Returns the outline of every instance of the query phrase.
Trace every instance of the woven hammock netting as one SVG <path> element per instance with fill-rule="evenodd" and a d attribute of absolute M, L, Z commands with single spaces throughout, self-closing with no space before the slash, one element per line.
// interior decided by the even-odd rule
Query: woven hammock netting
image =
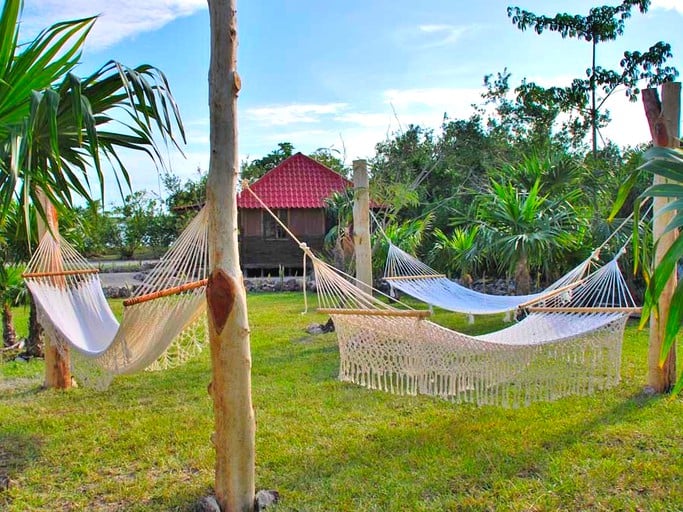
<path fill-rule="evenodd" d="M 516 407 L 538 401 L 552 400 L 569 395 L 587 395 L 619 383 L 622 339 L 628 316 L 637 309 L 620 271 L 617 257 L 562 292 L 544 298 L 529 308 L 525 318 L 507 328 L 481 336 L 470 336 L 448 329 L 426 319 L 423 311 L 401 310 L 359 289 L 348 278 L 312 256 L 318 290 L 319 307 L 333 317 L 338 336 L 340 356 L 340 379 L 370 388 L 401 394 L 425 394 L 459 402 Z"/>
<path fill-rule="evenodd" d="M 371 291 L 352 277 L 332 267 L 315 256 L 245 183 L 244 187 L 299 245 L 306 257 L 310 258 L 314 268 L 319 311 L 330 314 L 335 324 L 339 345 L 341 380 L 397 394 L 425 394 L 455 401 L 515 407 L 537 401 L 557 399 L 569 395 L 585 395 L 614 386 L 619 382 L 622 339 L 628 316 L 638 310 L 618 266 L 623 249 L 612 260 L 590 273 L 597 252 L 571 272 L 549 292 L 525 298 L 514 306 L 507 304 L 495 311 L 509 311 L 524 305 L 527 316 L 508 328 L 481 336 L 471 336 L 448 329 L 426 319 L 430 311 L 416 310 L 376 290 Z M 478 296 L 470 296 L 474 309 L 490 311 L 491 305 L 477 305 Z M 421 274 L 435 272 L 424 265 Z"/>
<path fill-rule="evenodd" d="M 391 287 L 428 304 L 452 311 L 470 315 L 485 315 L 499 313 L 513 313 L 522 305 L 535 302 L 577 282 L 595 267 L 596 252 L 541 292 L 525 295 L 492 295 L 479 292 L 456 283 L 390 242 L 385 269 L 385 279 Z"/>
<path fill-rule="evenodd" d="M 36 302 L 39 322 L 45 330 L 49 341 L 56 343 L 59 350 L 69 345 L 72 364 L 72 371 L 80 382 L 88 386 L 106 389 L 114 375 L 131 373 L 146 369 L 161 369 L 179 365 L 196 354 L 206 345 L 205 312 L 205 288 L 208 265 L 207 236 L 207 214 L 204 208 L 190 223 L 159 263 L 151 270 L 125 307 L 121 323 L 117 321 L 106 300 L 96 269 L 59 235 L 48 231 L 43 237 L 25 272 L 25 281 Z"/>

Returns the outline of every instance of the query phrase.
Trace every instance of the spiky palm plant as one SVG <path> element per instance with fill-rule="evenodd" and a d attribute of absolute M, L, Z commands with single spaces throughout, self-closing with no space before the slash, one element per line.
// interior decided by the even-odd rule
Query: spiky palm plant
<path fill-rule="evenodd" d="M 512 272 L 515 277 L 516 289 L 518 293 L 529 293 L 531 284 L 530 267 L 547 268 L 563 254 L 578 247 L 580 241 L 585 234 L 586 226 L 572 205 L 572 201 L 576 199 L 578 192 L 573 190 L 557 199 L 541 195 L 538 179 L 529 190 L 518 189 L 511 183 L 503 184 L 492 180 L 490 193 L 481 196 L 476 208 L 476 218 L 483 240 L 483 246 L 487 247 L 501 269 Z"/>
<path fill-rule="evenodd" d="M 5 213 L 15 197 L 19 198 L 26 213 L 31 202 L 44 215 L 36 195 L 42 190 L 58 210 L 72 205 L 74 194 L 91 200 L 91 181 L 98 183 L 100 196 L 104 195 L 104 161 L 113 168 L 120 190 L 124 184 L 130 187 L 130 176 L 121 157 L 121 150 L 144 151 L 159 165 L 162 159 L 153 135 L 176 143 L 176 133 L 185 140 L 179 112 L 163 72 L 146 64 L 132 69 L 112 60 L 89 76 L 80 79 L 74 72 L 80 58 L 82 46 L 96 18 L 89 18 L 58 23 L 44 30 L 32 41 L 25 45 L 19 44 L 18 31 L 22 0 L 8 0 L 4 5 L 0 20 L 0 213 Z"/>
<path fill-rule="evenodd" d="M 669 198 L 670 202 L 656 214 L 674 212 L 672 217 L 663 234 L 669 233 L 673 230 L 680 230 L 683 226 L 683 150 L 655 147 L 645 153 L 645 162 L 639 169 L 667 178 L 669 182 L 662 184 L 656 184 L 646 189 L 640 197 L 634 212 L 638 214 L 641 202 L 648 198 L 661 197 Z M 653 312 L 657 315 L 659 302 L 667 283 L 678 271 L 679 263 L 683 258 L 683 237 L 678 236 L 659 262 L 654 265 L 651 253 L 647 249 L 648 244 L 640 244 L 637 217 L 633 231 L 634 245 L 637 255 L 637 259 L 642 265 L 648 278 L 648 284 L 645 295 L 641 320 L 643 325 Z M 673 348 L 683 320 L 683 280 L 679 280 L 670 302 L 664 338 L 661 348 L 659 364 L 663 365 Z M 674 395 L 683 390 L 683 372 L 672 390 Z M 620 197 L 625 197 L 625 190 L 621 190 Z M 619 207 L 618 202 L 615 211 Z"/>

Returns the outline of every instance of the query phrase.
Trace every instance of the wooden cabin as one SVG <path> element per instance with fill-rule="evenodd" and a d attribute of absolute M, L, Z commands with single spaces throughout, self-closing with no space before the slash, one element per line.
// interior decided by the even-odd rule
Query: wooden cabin
<path fill-rule="evenodd" d="M 323 248 L 324 237 L 331 226 L 325 215 L 324 200 L 334 192 L 341 191 L 353 185 L 350 181 L 315 160 L 297 152 L 249 186 L 300 240 L 307 243 L 314 253 L 320 254 Z M 245 276 L 277 276 L 281 270 L 287 275 L 302 275 L 303 252 L 282 228 L 248 191 L 241 191 L 237 198 L 240 233 L 239 242 L 240 260 Z"/>

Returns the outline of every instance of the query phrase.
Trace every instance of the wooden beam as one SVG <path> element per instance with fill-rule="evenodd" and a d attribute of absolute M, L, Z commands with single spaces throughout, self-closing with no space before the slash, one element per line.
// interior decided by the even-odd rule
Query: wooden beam
<path fill-rule="evenodd" d="M 444 278 L 447 276 L 444 274 L 429 274 L 427 275 L 418 275 L 404 276 L 384 277 L 383 279 L 387 281 L 408 280 L 429 279 Z"/>
<path fill-rule="evenodd" d="M 70 359 L 69 348 L 65 343 L 58 346 L 56 340 L 51 340 L 45 332 L 43 337 L 44 343 L 45 379 L 44 384 L 46 388 L 67 389 L 72 386 L 72 379 L 70 369 Z M 40 240 L 49 231 L 55 235 L 59 232 L 58 219 L 56 210 L 46 195 L 43 191 L 39 191 L 38 195 L 40 203 L 47 218 L 38 217 L 38 234 Z M 55 267 L 48 271 L 56 274 L 57 283 L 60 279 L 58 274 L 64 271 L 62 268 L 58 268 L 59 263 L 55 262 Z"/>
<path fill-rule="evenodd" d="M 321 313 L 333 315 L 347 315 L 370 316 L 397 317 L 410 317 L 425 318 L 431 316 L 431 312 L 427 310 L 387 310 L 365 309 L 354 309 L 332 308 L 318 308 L 317 311 Z"/>
<path fill-rule="evenodd" d="M 555 313 L 620 313 L 637 314 L 641 312 L 643 308 L 635 307 L 530 307 L 526 309 L 530 312 Z"/>
<path fill-rule="evenodd" d="M 372 295 L 373 282 L 372 271 L 372 255 L 370 241 L 369 216 L 369 181 L 367 169 L 367 162 L 363 160 L 353 160 L 354 201 L 353 208 L 353 234 L 356 268 L 356 276 L 359 288 Z"/>
<path fill-rule="evenodd" d="M 680 130 L 680 118 L 681 84 L 669 82 L 662 85 L 662 100 L 660 101 L 657 89 L 645 89 L 642 94 L 645 112 L 654 146 L 663 147 L 677 147 Z M 677 285 L 675 272 L 662 291 L 659 301 L 659 316 L 652 315 L 650 319 L 650 336 L 648 356 L 648 386 L 658 393 L 668 392 L 673 386 L 676 379 L 676 359 L 675 346 L 673 346 L 663 365 L 659 364 L 660 357 L 668 315 L 672 298 Z M 666 227 L 676 212 L 659 213 L 669 201 L 662 197 L 654 197 L 653 202 L 653 237 L 656 242 L 653 264 L 658 265 L 666 252 L 678 237 L 677 231 L 664 232 Z M 655 175 L 652 182 L 656 185 L 668 183 L 665 178 Z"/>
<path fill-rule="evenodd" d="M 549 292 L 538 297 L 518 305 L 516 309 L 521 309 L 526 308 L 531 305 L 536 304 L 554 297 L 572 289 L 577 287 L 585 281 L 585 279 L 581 279 L 566 285 L 558 288 Z"/>
<path fill-rule="evenodd" d="M 250 512 L 254 510 L 255 490 L 255 421 L 251 395 L 251 364 L 250 337 L 245 290 L 239 264 L 237 203 L 236 196 L 239 170 L 237 97 L 242 85 L 237 70 L 237 27 L 236 0 L 209 0 L 209 11 L 211 43 L 209 79 L 210 151 L 209 173 L 207 180 L 208 236 L 210 275 L 206 290 L 208 325 L 211 356 L 212 381 L 209 385 L 209 392 L 213 400 L 214 420 L 214 433 L 211 437 L 215 448 L 216 459 L 214 489 L 220 509 L 225 512 Z"/>
<path fill-rule="evenodd" d="M 127 299 L 123 301 L 123 306 L 126 307 L 146 302 L 160 298 L 175 295 L 202 287 L 206 286 L 208 282 L 208 278 L 200 280 L 154 292 Z"/>
<path fill-rule="evenodd" d="M 31 278 L 54 277 L 62 276 L 79 275 L 94 274 L 99 273 L 99 269 L 79 269 L 77 270 L 64 270 L 60 271 L 44 272 L 26 273 L 22 274 L 22 278 L 28 279 Z"/>

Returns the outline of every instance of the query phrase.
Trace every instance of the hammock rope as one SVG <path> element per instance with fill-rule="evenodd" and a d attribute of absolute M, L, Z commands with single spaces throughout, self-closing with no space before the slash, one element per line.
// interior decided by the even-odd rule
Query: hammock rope
<path fill-rule="evenodd" d="M 580 268 L 581 279 L 570 277 L 571 284 L 535 303 L 524 319 L 502 330 L 480 336 L 471 336 L 448 329 L 426 319 L 430 311 L 414 310 L 404 304 L 393 302 L 375 289 L 373 295 L 356 286 L 353 278 L 327 264 L 312 254 L 260 200 L 264 208 L 299 244 L 313 264 L 320 311 L 330 314 L 335 324 L 339 344 L 341 380 L 374 389 L 401 394 L 425 394 L 455 401 L 515 407 L 537 401 L 555 399 L 573 394 L 584 395 L 614 386 L 619 382 L 622 338 L 629 314 L 639 311 L 618 266 L 619 253 L 610 261 L 591 273 Z M 585 265 L 593 265 L 592 259 Z"/>
<path fill-rule="evenodd" d="M 380 226 L 380 231 L 387 242 L 389 247 L 385 268 L 384 278 L 393 290 L 398 290 L 423 302 L 444 309 L 465 314 L 472 320 L 474 315 L 483 315 L 501 313 L 508 315 L 559 293 L 565 289 L 574 287 L 589 273 L 597 267 L 600 253 L 625 226 L 633 216 L 631 212 L 618 226 L 591 254 L 590 256 L 542 291 L 526 295 L 495 295 L 483 293 L 461 285 L 435 270 L 394 244 Z"/>
<path fill-rule="evenodd" d="M 182 363 L 200 351 L 206 343 L 206 332 L 201 328 L 204 324 L 205 292 L 208 264 L 207 235 L 207 211 L 203 208 L 181 234 L 169 250 L 149 273 L 130 299 L 124 301 L 123 319 L 119 325 L 104 295 L 97 270 L 60 235 L 46 232 L 25 271 L 24 279 L 37 304 L 39 321 L 58 348 L 68 345 L 72 348 L 73 373 L 85 384 L 104 389 L 115 375 L 135 372 L 150 367 L 157 369 L 172 367 Z"/>

